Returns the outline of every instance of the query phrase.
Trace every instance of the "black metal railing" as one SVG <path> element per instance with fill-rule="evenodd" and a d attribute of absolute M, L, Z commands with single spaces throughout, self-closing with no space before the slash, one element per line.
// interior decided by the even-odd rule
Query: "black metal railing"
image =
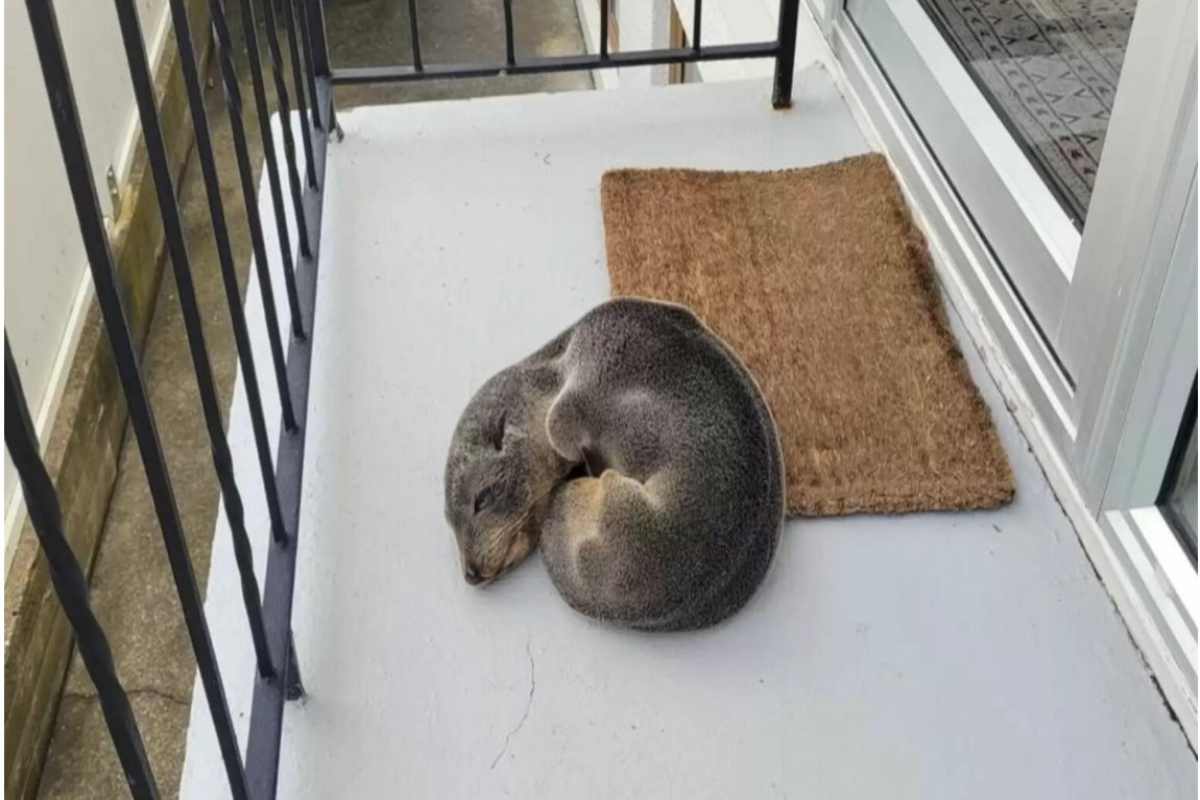
<path fill-rule="evenodd" d="M 259 125 L 289 317 L 285 351 L 251 159 L 232 39 L 223 0 L 208 0 L 213 45 L 221 80 L 267 332 L 272 374 L 280 400 L 281 428 L 276 455 L 272 457 L 261 390 L 238 281 L 197 56 L 185 0 L 168 0 L 222 281 L 248 406 L 270 525 L 265 582 L 260 596 L 243 505 L 225 433 L 186 241 L 135 0 L 114 0 L 164 231 L 165 248 L 175 279 L 211 452 L 229 526 L 256 664 L 249 732 L 243 761 L 186 543 L 185 534 L 136 349 L 129 327 L 52 0 L 25 0 L 102 322 L 109 339 L 214 728 L 232 797 L 262 800 L 275 797 L 284 702 L 302 693 L 291 626 L 323 196 L 327 142 L 335 130 L 333 86 L 339 83 L 388 82 L 766 57 L 775 59 L 774 106 L 790 105 L 798 0 L 781 0 L 778 38 L 758 44 L 702 46 L 700 33 L 701 0 L 695 0 L 693 42 L 688 48 L 611 53 L 603 34 L 599 56 L 524 58 L 515 51 L 512 0 L 502 0 L 505 23 L 505 63 L 496 65 L 426 65 L 421 56 L 417 0 L 407 0 L 413 51 L 410 66 L 330 69 L 322 0 L 239 0 L 251 85 Z M 6 332 L 5 337 L 5 442 L 21 482 L 28 512 L 83 661 L 93 683 L 132 796 L 157 798 L 158 790 L 132 710 L 118 678 L 105 635 L 90 608 L 87 581 L 69 546 L 57 493 L 44 464 Z M 262 12 L 272 85 L 276 96 L 287 193 L 276 150 L 255 14 L 256 1 Z M 299 128 L 303 164 L 299 164 L 294 128 Z M 608 0 L 601 0 L 602 24 L 607 24 Z M 286 36 L 286 67 L 279 29 Z M 289 203 L 295 236 L 289 229 Z"/>
<path fill-rule="evenodd" d="M 503 0 L 505 47 L 505 63 L 449 64 L 427 64 L 421 56 L 418 0 L 407 0 L 412 56 L 412 64 L 332 69 L 331 76 L 333 85 L 408 82 L 439 79 L 454 79 L 675 64 L 697 62 L 762 58 L 774 59 L 775 66 L 772 102 L 775 108 L 791 107 L 791 99 L 799 0 L 780 0 L 778 32 L 774 40 L 761 42 L 704 46 L 701 29 L 703 0 L 693 0 L 693 24 L 691 42 L 688 47 L 610 52 L 608 42 L 609 0 L 600 0 L 599 53 L 564 56 L 518 57 L 514 44 L 513 0 Z"/>
<path fill-rule="evenodd" d="M 225 293 L 245 389 L 271 530 L 266 585 L 260 598 L 241 495 L 235 478 L 194 285 L 187 243 L 155 100 L 154 85 L 134 0 L 114 1 L 164 232 L 164 244 L 174 275 L 214 465 L 230 530 L 257 670 L 245 762 L 241 754 L 186 543 L 184 530 L 124 307 L 53 4 L 47 0 L 26 0 L 34 38 L 97 298 L 140 453 L 233 798 L 273 798 L 284 699 L 297 694 L 299 680 L 290 625 L 311 343 L 327 133 L 333 128 L 333 113 L 321 4 L 304 0 L 284 0 L 280 26 L 273 0 L 262 5 L 289 192 L 284 193 L 259 49 L 254 3 L 240 0 L 243 29 L 280 251 L 279 256 L 290 314 L 290 342 L 282 341 L 234 57 L 235 53 L 223 0 L 208 0 L 213 38 L 261 295 L 283 424 L 276 458 L 272 457 L 261 391 L 241 296 L 186 0 L 170 0 L 170 10 Z M 156 785 L 133 714 L 115 672 L 107 642 L 90 609 L 85 578 L 67 543 L 57 496 L 44 466 L 6 334 L 6 443 L 20 477 L 31 519 L 48 560 L 52 582 L 75 632 L 79 652 L 98 690 L 101 705 L 132 795 L 156 798 Z M 292 85 L 289 90 L 279 38 L 281 26 L 287 39 Z M 301 129 L 304 177 L 296 155 L 294 127 Z M 291 237 L 285 205 L 289 195 L 296 236 Z M 289 91 L 294 92 L 299 113 L 292 118 Z"/>

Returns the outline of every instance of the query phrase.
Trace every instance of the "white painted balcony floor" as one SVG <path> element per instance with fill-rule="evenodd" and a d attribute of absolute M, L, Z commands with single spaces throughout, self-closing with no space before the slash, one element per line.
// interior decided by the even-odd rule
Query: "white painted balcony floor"
<path fill-rule="evenodd" d="M 865 151 L 869 146 L 827 73 L 813 66 L 798 75 L 794 109 L 771 111 L 768 82 L 750 82 L 433 103 L 353 110 L 340 116 L 347 138 L 330 146 L 293 626 L 308 697 L 286 709 L 279 780 L 280 798 L 1142 798 L 1195 798 L 1196 761 L 977 354 L 958 327 L 973 374 L 990 406 L 1018 478 L 1017 501 L 996 512 L 866 516 L 789 522 L 771 575 L 746 609 L 718 628 L 692 634 L 646 635 L 601 626 L 574 613 L 559 599 L 537 557 L 484 591 L 465 584 L 442 512 L 442 470 L 451 429 L 471 392 L 490 374 L 536 348 L 608 295 L 598 186 L 603 170 L 625 166 L 769 169 L 814 164 Z M 231 704 L 245 741 L 254 668 L 227 531 L 221 521 L 206 602 Z M 197 686 L 184 777 L 184 797 L 211 799 L 227 792 L 201 690 Z M 239 389 L 229 430 L 237 464 L 254 464 L 249 422 Z M 241 468 L 251 518 L 268 531 L 250 465 Z M 262 324 L 254 284 L 246 308 Z"/>

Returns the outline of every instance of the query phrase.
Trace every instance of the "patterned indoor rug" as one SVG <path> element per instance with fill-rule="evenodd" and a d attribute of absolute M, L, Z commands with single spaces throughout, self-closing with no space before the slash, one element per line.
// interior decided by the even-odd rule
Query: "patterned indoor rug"
<path fill-rule="evenodd" d="M 921 0 L 922 4 L 1032 157 L 1080 225 L 1083 221 L 1093 188 L 1137 0 Z"/>

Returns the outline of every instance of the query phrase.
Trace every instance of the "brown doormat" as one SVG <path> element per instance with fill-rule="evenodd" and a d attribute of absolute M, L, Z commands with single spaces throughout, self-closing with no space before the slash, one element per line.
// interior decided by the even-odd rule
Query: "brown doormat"
<path fill-rule="evenodd" d="M 608 265 L 614 294 L 663 299 L 689 306 L 739 353 L 766 394 L 784 443 L 789 513 L 807 515 L 987 508 L 1007 503 L 1015 493 L 1012 474 L 994 427 L 947 326 L 924 241 L 914 226 L 884 158 L 871 154 L 811 168 L 764 173 L 710 172 L 671 169 L 611 171 L 603 176 L 602 197 Z"/>

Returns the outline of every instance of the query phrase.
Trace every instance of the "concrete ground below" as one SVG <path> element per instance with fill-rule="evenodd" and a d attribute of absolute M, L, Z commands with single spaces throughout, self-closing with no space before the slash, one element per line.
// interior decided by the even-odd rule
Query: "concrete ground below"
<path fill-rule="evenodd" d="M 92 577 L 92 603 L 111 640 L 120 675 L 131 698 L 163 797 L 178 796 L 195 667 L 136 444 L 127 436 L 117 482 Z M 165 275 L 143 359 L 143 367 L 200 586 L 206 585 L 219 498 L 173 277 Z M 41 798 L 122 797 L 127 791 L 90 680 L 77 655 L 72 661 L 38 793 Z M 178 189 L 210 354 L 224 408 L 228 415 L 236 371 L 236 358 L 199 167 L 194 156 Z M 328 38 L 333 62 L 338 65 L 405 63 L 410 59 L 407 5 L 389 0 L 335 0 L 327 5 Z M 427 62 L 490 58 L 503 53 L 503 18 L 500 4 L 453 0 L 421 11 L 422 52 Z M 336 92 L 339 109 L 361 105 L 592 88 L 587 73 L 438 82 L 400 87 L 347 87 Z M 582 52 L 583 44 L 573 0 L 534 0 L 522 3 L 516 21 L 518 51 L 543 55 Z M 214 64 L 206 97 L 239 274 L 244 288 L 250 268 L 250 244 L 218 73 Z M 262 151 L 244 54 L 238 57 L 253 162 L 261 169 Z M 242 22 L 235 3 L 226 3 L 235 42 L 242 42 Z M 264 363 L 259 372 L 265 381 L 270 373 Z M 242 470 L 244 483 L 254 470 Z"/>

